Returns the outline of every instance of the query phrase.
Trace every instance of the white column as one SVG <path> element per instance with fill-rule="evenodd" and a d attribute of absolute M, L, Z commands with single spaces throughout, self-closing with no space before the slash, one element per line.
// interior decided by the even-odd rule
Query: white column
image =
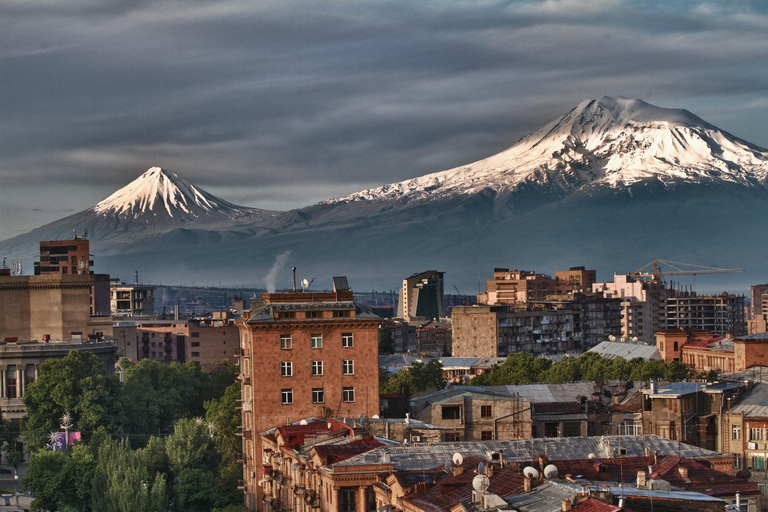
<path fill-rule="evenodd" d="M 3 367 L 0 370 L 0 397 L 5 398 L 6 396 L 5 388 L 6 386 L 6 379 L 5 381 L 6 373 L 6 369 L 7 368 Z"/>
<path fill-rule="evenodd" d="M 23 378 L 24 376 L 24 372 L 20 365 L 16 365 L 17 381 L 17 398 L 23 398 L 24 384 Z"/>

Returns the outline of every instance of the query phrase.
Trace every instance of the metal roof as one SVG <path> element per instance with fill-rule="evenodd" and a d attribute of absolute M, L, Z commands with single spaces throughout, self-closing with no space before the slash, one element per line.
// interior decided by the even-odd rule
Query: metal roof
<path fill-rule="evenodd" d="M 554 482 L 548 482 L 539 486 L 528 492 L 502 497 L 506 502 L 520 512 L 561 512 L 562 501 L 565 497 L 571 500 L 578 491 L 570 487 Z"/>
<path fill-rule="evenodd" d="M 754 388 L 744 395 L 736 406 L 731 408 L 730 413 L 742 414 L 746 417 L 768 417 L 768 384 L 756 383 Z"/>
<path fill-rule="evenodd" d="M 405 445 L 381 447 L 370 453 L 386 454 L 396 470 L 409 470 L 434 468 L 451 459 L 454 453 L 459 452 L 465 457 L 472 456 L 487 457 L 488 452 L 502 452 L 505 460 L 529 462 L 539 455 L 545 455 L 551 460 L 572 460 L 588 458 L 590 453 L 601 453 L 605 450 L 603 440 L 610 442 L 613 447 L 620 447 L 627 452 L 622 457 L 645 455 L 646 450 L 655 451 L 661 455 L 673 454 L 682 457 L 716 459 L 727 458 L 731 456 L 652 435 L 641 436 L 607 436 L 531 439 L 500 441 L 450 442 L 431 443 L 427 445 Z M 343 462 L 342 465 L 357 465 L 366 463 L 362 457 L 353 457 Z"/>
<path fill-rule="evenodd" d="M 464 368 L 468 369 L 473 367 L 484 368 L 490 368 L 496 365 L 501 365 L 506 361 L 506 357 L 490 357 L 486 358 L 476 357 L 444 357 L 439 360 L 443 367 L 443 369 Z"/>
<path fill-rule="evenodd" d="M 629 360 L 636 358 L 641 358 L 647 361 L 654 360 L 658 360 L 662 358 L 660 353 L 655 346 L 640 344 L 616 342 L 604 341 L 591 349 L 587 352 L 595 352 L 603 357 L 611 359 L 619 357 Z"/>
<path fill-rule="evenodd" d="M 595 383 L 591 381 L 581 382 L 555 384 L 528 384 L 496 386 L 489 386 L 489 388 L 501 391 L 505 391 L 510 394 L 515 394 L 534 403 L 559 402 L 572 402 L 580 396 L 584 396 L 591 397 L 595 390 Z"/>

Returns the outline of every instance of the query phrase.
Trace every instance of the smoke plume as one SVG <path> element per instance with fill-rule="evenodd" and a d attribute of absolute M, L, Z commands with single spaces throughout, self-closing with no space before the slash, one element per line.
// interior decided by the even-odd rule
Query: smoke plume
<path fill-rule="evenodd" d="M 275 260 L 268 274 L 264 279 L 265 286 L 268 293 L 272 293 L 276 291 L 276 280 L 279 273 L 283 268 L 287 259 L 291 254 L 292 251 L 288 250 L 278 255 Z"/>

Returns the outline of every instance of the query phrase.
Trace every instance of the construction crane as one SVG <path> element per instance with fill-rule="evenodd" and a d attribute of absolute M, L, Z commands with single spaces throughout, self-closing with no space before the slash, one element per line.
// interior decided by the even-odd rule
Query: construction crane
<path fill-rule="evenodd" d="M 463 305 L 470 305 L 470 302 L 468 296 L 461 292 L 456 285 L 453 285 L 453 287 L 461 298 L 463 303 Z"/>
<path fill-rule="evenodd" d="M 688 275 L 708 274 L 731 273 L 737 273 L 744 272 L 744 269 L 731 269 L 712 267 L 676 262 L 660 259 L 655 259 L 632 273 L 627 274 L 627 276 L 650 279 L 653 282 L 660 282 L 663 276 Z M 673 271 L 661 271 L 659 265 L 660 263 L 668 266 L 674 269 Z M 643 271 L 653 264 L 652 272 Z M 680 268 L 677 265 L 694 268 L 688 269 Z"/>

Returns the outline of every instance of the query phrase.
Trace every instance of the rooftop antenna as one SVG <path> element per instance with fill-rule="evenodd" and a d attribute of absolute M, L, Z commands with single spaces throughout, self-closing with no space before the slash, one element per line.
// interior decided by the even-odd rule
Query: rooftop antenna
<path fill-rule="evenodd" d="M 292 267 L 293 279 L 293 291 L 295 294 L 296 290 L 296 266 Z"/>
<path fill-rule="evenodd" d="M 88 230 L 89 229 L 85 228 L 84 229 L 83 239 L 86 239 L 87 241 L 88 235 Z"/>

